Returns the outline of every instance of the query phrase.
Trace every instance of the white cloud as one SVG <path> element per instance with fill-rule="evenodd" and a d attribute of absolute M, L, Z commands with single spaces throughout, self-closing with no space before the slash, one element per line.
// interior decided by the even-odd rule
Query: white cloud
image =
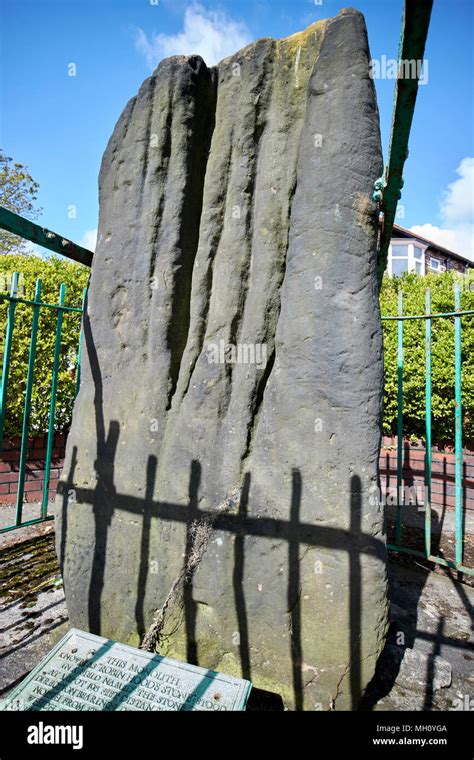
<path fill-rule="evenodd" d="M 449 224 L 457 224 L 474 223 L 474 158 L 470 157 L 463 159 L 456 171 L 459 175 L 459 178 L 449 185 L 442 202 L 441 213 L 444 220 Z"/>
<path fill-rule="evenodd" d="M 416 225 L 409 228 L 414 232 L 458 253 L 474 261 L 474 158 L 468 157 L 462 160 L 456 171 L 459 176 L 454 182 L 450 183 L 442 198 L 440 206 L 440 214 L 442 222 L 442 227 L 430 224 Z"/>
<path fill-rule="evenodd" d="M 410 230 L 417 234 L 441 245 L 449 249 L 453 250 L 456 243 L 456 236 L 454 230 L 444 229 L 428 223 L 421 225 L 415 225 L 410 228 Z"/>
<path fill-rule="evenodd" d="M 83 236 L 79 242 L 79 245 L 93 252 L 95 252 L 97 241 L 97 229 L 93 229 L 85 232 Z"/>
<path fill-rule="evenodd" d="M 222 10 L 208 10 L 198 3 L 193 3 L 186 8 L 184 15 L 183 31 L 173 35 L 159 34 L 148 36 L 142 29 L 138 28 L 136 34 L 135 43 L 138 50 L 144 55 L 149 67 L 153 70 L 162 58 L 174 55 L 187 55 L 198 54 L 203 58 L 207 65 L 213 65 L 243 47 L 251 41 L 251 35 L 244 22 L 235 20 Z"/>

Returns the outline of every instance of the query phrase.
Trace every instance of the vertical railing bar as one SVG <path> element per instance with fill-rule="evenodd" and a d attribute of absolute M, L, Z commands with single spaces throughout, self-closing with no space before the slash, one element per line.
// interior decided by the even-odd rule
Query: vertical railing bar
<path fill-rule="evenodd" d="M 398 330 L 397 365 L 397 504 L 396 527 L 396 542 L 397 547 L 401 544 L 402 530 L 402 496 L 403 492 L 402 481 L 403 434 L 403 319 L 397 319 Z M 403 293 L 401 289 L 398 294 L 398 317 L 403 316 Z"/>
<path fill-rule="evenodd" d="M 41 280 L 38 278 L 36 282 L 33 311 L 32 324 L 28 365 L 23 420 L 18 485 L 16 508 L 16 526 L 21 525 L 22 519 L 23 500 L 29 428 L 29 424 L 31 409 L 31 401 L 33 382 L 39 314 L 41 301 Z"/>
<path fill-rule="evenodd" d="M 455 558 L 457 566 L 462 564 L 463 550 L 463 516 L 462 512 L 463 508 L 462 497 L 462 395 L 461 358 L 461 316 L 454 317 L 455 325 L 455 436 Z M 461 311 L 461 292 L 459 284 L 455 284 L 454 289 L 455 311 Z"/>
<path fill-rule="evenodd" d="M 77 359 L 76 382 L 75 389 L 75 396 L 77 396 L 80 387 L 81 367 L 82 342 L 83 336 L 83 324 L 85 303 L 87 292 L 87 286 L 83 291 L 82 306 L 81 325 L 80 330 L 78 350 Z"/>
<path fill-rule="evenodd" d="M 8 317 L 3 358 L 2 375 L 0 393 L 0 450 L 3 450 L 3 438 L 6 408 L 9 372 L 10 368 L 11 349 L 13 336 L 15 311 L 17 303 L 15 300 L 10 300 L 8 310 Z M 18 279 L 18 272 L 13 272 L 12 277 L 10 291 L 10 298 L 16 299 L 17 295 Z"/>
<path fill-rule="evenodd" d="M 425 519 L 425 552 L 427 559 L 431 554 L 431 489 L 432 467 L 432 408 L 431 404 L 432 400 L 432 381 L 431 326 L 431 319 L 425 318 L 425 325 L 425 408 Z M 427 287 L 425 297 L 425 311 L 426 315 L 430 315 L 431 311 L 431 291 Z"/>
<path fill-rule="evenodd" d="M 46 452 L 45 470 L 44 475 L 43 487 L 42 508 L 41 515 L 43 519 L 46 517 L 47 513 L 51 463 L 54 434 L 54 430 L 56 399 L 60 353 L 62 326 L 64 312 L 58 308 L 57 314 L 55 346 L 52 374 L 50 406 Z M 63 282 L 60 286 L 58 306 L 64 306 L 66 286 Z"/>

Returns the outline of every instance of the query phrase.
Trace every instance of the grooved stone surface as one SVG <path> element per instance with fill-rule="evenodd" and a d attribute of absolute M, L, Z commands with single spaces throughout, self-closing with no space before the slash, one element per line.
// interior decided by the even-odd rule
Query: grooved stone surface
<path fill-rule="evenodd" d="M 283 40 L 261 39 L 209 69 L 199 56 L 166 58 L 126 107 L 105 150 L 100 176 L 100 223 L 84 326 L 82 376 L 58 499 L 57 551 L 63 567 L 67 602 L 72 625 L 137 646 L 193 549 L 193 522 L 216 516 L 209 542 L 193 577 L 168 610 L 159 652 L 251 680 L 256 687 L 280 694 L 288 709 L 353 709 L 372 674 L 386 631 L 385 545 L 380 510 L 369 497 L 377 478 L 382 392 L 382 345 L 376 273 L 376 212 L 371 198 L 373 183 L 382 171 L 379 123 L 364 19 L 352 9 Z M 217 508 L 236 486 L 241 495 L 223 514 Z"/>

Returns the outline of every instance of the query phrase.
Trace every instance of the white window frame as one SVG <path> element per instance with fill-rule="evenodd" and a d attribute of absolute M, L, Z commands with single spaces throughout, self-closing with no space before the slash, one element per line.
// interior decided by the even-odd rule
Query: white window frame
<path fill-rule="evenodd" d="M 409 270 L 410 253 L 408 241 L 403 239 L 392 239 L 389 247 L 388 268 L 388 272 L 389 276 L 393 276 L 393 272 L 392 263 L 393 259 L 400 260 L 406 260 L 407 262 L 408 272 Z M 397 246 L 397 244 L 406 246 L 408 252 L 407 256 L 400 256 L 394 255 L 394 250 Z"/>
<path fill-rule="evenodd" d="M 429 266 L 432 271 L 437 273 L 441 273 L 442 269 L 441 268 L 441 263 L 442 265 L 441 259 L 435 256 L 430 256 L 430 262 Z M 436 262 L 438 266 L 433 268 L 432 263 L 434 261 Z"/>
<path fill-rule="evenodd" d="M 425 256 L 426 246 L 422 246 L 418 241 L 414 241 L 412 245 L 412 251 L 413 255 L 412 262 L 413 269 L 409 269 L 409 271 L 416 271 L 416 267 L 415 262 L 419 262 L 421 265 L 419 274 L 425 275 L 426 271 L 425 262 Z M 415 248 L 418 248 L 421 252 L 420 258 L 415 256 Z"/>
<path fill-rule="evenodd" d="M 422 244 L 418 241 L 414 239 L 393 238 L 389 247 L 388 274 L 392 277 L 392 258 L 397 259 L 408 259 L 408 272 L 416 272 L 415 260 L 421 263 L 420 275 L 424 275 L 426 271 L 425 260 L 425 253 L 428 246 Z M 403 245 L 407 247 L 408 253 L 408 257 L 394 255 L 394 249 L 396 249 L 397 245 Z M 415 246 L 421 250 L 421 258 L 415 258 Z"/>

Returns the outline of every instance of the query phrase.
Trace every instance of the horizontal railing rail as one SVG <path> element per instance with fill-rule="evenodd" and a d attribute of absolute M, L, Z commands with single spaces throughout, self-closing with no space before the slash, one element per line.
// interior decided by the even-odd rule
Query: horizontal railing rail
<path fill-rule="evenodd" d="M 93 253 L 79 245 L 74 243 L 60 235 L 29 220 L 9 210 L 4 207 L 0 206 L 0 228 L 38 245 L 86 266 L 91 266 L 93 258 Z"/>

